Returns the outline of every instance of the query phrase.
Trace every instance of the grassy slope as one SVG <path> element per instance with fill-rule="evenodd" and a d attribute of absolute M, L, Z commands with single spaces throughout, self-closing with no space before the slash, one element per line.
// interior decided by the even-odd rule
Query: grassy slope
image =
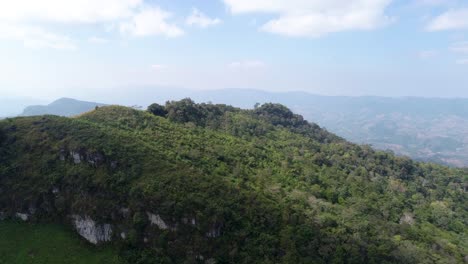
<path fill-rule="evenodd" d="M 110 248 L 99 248 L 93 247 L 82 240 L 75 234 L 61 226 L 49 224 L 31 224 L 11 222 L 0 222 L 0 264 L 10 264 L 14 263 L 21 264 L 57 264 L 61 263 L 74 264 L 115 264 L 120 263 L 117 252 Z"/>

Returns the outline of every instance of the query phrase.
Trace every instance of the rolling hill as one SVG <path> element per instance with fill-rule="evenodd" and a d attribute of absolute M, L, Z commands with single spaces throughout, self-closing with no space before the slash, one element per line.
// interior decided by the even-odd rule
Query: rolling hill
<path fill-rule="evenodd" d="M 361 144 L 368 144 L 382 150 L 390 150 L 400 155 L 405 155 L 418 160 L 460 167 L 468 167 L 468 99 L 402 97 L 398 98 L 378 97 L 360 97 L 326 96 L 315 95 L 303 92 L 294 92 L 276 93 L 253 90 L 231 89 L 227 90 L 195 92 L 189 96 L 201 102 L 220 102 L 244 108 L 252 108 L 255 103 L 263 103 L 272 102 L 284 104 L 304 116 L 305 119 L 313 121 L 332 132 L 350 141 Z"/>
<path fill-rule="evenodd" d="M 25 108 L 21 116 L 27 116 L 48 115 L 69 116 L 73 116 L 77 115 L 93 110 L 97 107 L 104 106 L 103 104 L 92 102 L 81 101 L 69 98 L 61 98 L 47 105 L 41 105 L 29 106 Z"/>
<path fill-rule="evenodd" d="M 403 98 L 373 97 L 369 96 L 364 97 L 326 96 L 316 95 L 304 92 L 282 92 L 276 93 L 257 90 L 237 89 L 194 91 L 172 88 L 137 87 L 132 89 L 132 95 L 124 96 L 123 91 L 118 90 L 113 94 L 101 95 L 109 102 L 116 102 L 126 105 L 138 105 L 147 106 L 154 97 L 158 103 L 164 103 L 172 98 L 181 99 L 185 97 L 190 97 L 200 102 L 217 102 L 227 104 L 246 109 L 251 109 L 257 103 L 266 103 L 271 102 L 284 104 L 291 109 L 332 132 L 354 143 L 370 145 L 375 148 L 382 150 L 389 150 L 399 155 L 408 156 L 416 160 L 457 167 L 468 167 L 468 99 L 401 97 Z M 77 101 L 73 99 L 60 99 L 50 107 L 44 106 L 34 106 L 26 108 L 23 115 L 27 116 L 45 114 L 52 114 L 64 116 L 72 116 L 92 110 L 96 105 L 100 106 L 104 104 Z"/>
<path fill-rule="evenodd" d="M 49 115 L 8 119 L 0 122 L 0 217 L 34 222 L 61 223 L 93 244 L 109 244 L 118 249 L 120 258 L 129 263 L 462 263 L 467 255 L 467 187 L 468 171 L 418 162 L 386 152 L 350 143 L 295 114 L 280 104 L 264 104 L 251 110 L 244 110 L 227 105 L 197 104 L 188 99 L 169 102 L 164 106 L 152 104 L 146 112 L 118 106 L 102 107 L 77 117 L 69 118 Z"/>

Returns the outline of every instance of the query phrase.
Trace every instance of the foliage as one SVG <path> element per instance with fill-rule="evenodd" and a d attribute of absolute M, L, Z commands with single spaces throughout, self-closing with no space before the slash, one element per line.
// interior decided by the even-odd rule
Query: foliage
<path fill-rule="evenodd" d="M 149 106 L 148 105 L 147 111 L 151 113 L 156 116 L 158 116 L 165 117 L 168 113 L 165 108 L 165 107 L 156 103 L 154 103 Z"/>
<path fill-rule="evenodd" d="M 282 105 L 266 104 L 251 110 L 243 110 L 225 105 L 197 104 L 188 98 L 177 102 L 169 102 L 155 113 L 168 112 L 164 117 L 123 107 L 103 107 L 74 119 L 49 116 L 16 119 L 0 122 L 0 130 L 5 132 L 6 138 L 1 146 L 8 153 L 0 164 L 0 185 L 9 187 L 0 196 L 0 211 L 13 212 L 28 210 L 32 205 L 37 208 L 36 221 L 64 220 L 69 213 L 87 214 L 102 222 L 114 221 L 130 229 L 128 239 L 116 243 L 122 255 L 131 263 L 193 263 L 211 259 L 221 263 L 438 263 L 462 262 L 467 253 L 467 212 L 468 200 L 466 196 L 467 171 L 423 163 L 347 142 L 296 115 Z M 156 212 L 169 224 L 178 227 L 172 230 L 159 230 L 148 223 L 146 212 Z M 131 218 L 122 219 L 114 217 L 122 207 L 130 209 Z M 81 153 L 84 162 L 74 164 L 70 151 Z M 47 199 L 54 187 L 61 190 L 57 198 Z M 88 157 L 101 157 L 98 162 L 89 162 Z M 209 236 L 210 231 L 221 235 Z"/>

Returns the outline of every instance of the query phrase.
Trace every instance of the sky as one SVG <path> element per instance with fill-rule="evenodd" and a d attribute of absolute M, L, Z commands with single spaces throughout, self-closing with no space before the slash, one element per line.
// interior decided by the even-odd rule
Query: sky
<path fill-rule="evenodd" d="M 236 88 L 256 89 L 272 91 L 303 91 L 326 95 L 353 95 L 448 97 L 468 97 L 468 0 L 450 0 L 172 0 L 0 0 L 0 96 L 24 96 L 46 99 L 69 96 L 99 100 L 96 96 L 119 90 L 123 96 L 137 87 L 157 87 L 170 90 L 180 88 L 198 90 Z"/>

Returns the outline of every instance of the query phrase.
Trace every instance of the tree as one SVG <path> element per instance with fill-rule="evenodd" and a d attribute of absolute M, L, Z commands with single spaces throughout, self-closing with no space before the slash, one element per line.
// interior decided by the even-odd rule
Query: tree
<path fill-rule="evenodd" d="M 177 122 L 183 123 L 192 122 L 195 124 L 200 123 L 198 122 L 202 116 L 199 105 L 195 104 L 195 102 L 189 98 L 186 98 L 179 101 L 171 101 L 166 103 L 167 117 L 171 120 Z"/>
<path fill-rule="evenodd" d="M 149 106 L 148 105 L 147 111 L 157 116 L 166 117 L 166 116 L 168 113 L 168 112 L 165 107 L 156 103 L 154 103 Z"/>

